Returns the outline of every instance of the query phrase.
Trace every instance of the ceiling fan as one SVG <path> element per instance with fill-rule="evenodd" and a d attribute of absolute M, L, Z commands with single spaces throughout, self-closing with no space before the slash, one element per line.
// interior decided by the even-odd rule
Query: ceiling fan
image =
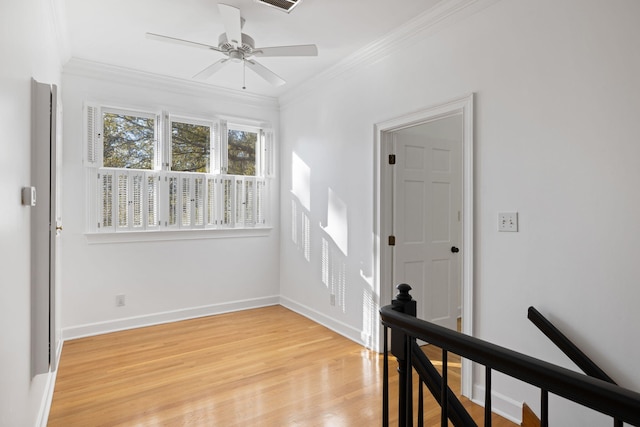
<path fill-rule="evenodd" d="M 153 33 L 146 32 L 146 38 L 211 50 L 224 54 L 226 57 L 210 65 L 195 75 L 194 78 L 205 80 L 221 69 L 229 62 L 243 63 L 243 73 L 244 66 L 248 67 L 261 77 L 274 86 L 280 86 L 287 82 L 267 68 L 254 60 L 253 57 L 284 57 L 307 56 L 318 56 L 317 46 L 313 44 L 305 45 L 262 47 L 256 48 L 253 38 L 241 32 L 245 21 L 242 17 L 238 8 L 224 4 L 218 4 L 225 30 L 219 37 L 217 46 L 209 45 Z M 243 89 L 247 88 L 243 83 Z"/>

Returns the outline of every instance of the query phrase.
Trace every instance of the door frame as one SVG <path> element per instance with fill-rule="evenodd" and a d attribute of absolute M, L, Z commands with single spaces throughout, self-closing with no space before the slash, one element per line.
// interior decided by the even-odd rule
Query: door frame
<path fill-rule="evenodd" d="M 462 159 L 462 217 L 462 313 L 463 319 L 462 332 L 468 335 L 473 335 L 473 304 L 474 250 L 473 241 L 474 207 L 473 130 L 474 116 L 473 111 L 474 93 L 374 124 L 375 142 L 374 161 L 374 282 L 379 294 L 381 306 L 390 304 L 393 297 L 395 285 L 392 281 L 393 252 L 385 240 L 393 233 L 393 172 L 387 160 L 393 146 L 393 132 L 439 119 L 461 114 L 463 126 Z M 464 396 L 471 397 L 472 391 L 472 363 L 463 358 L 461 371 L 462 383 L 461 389 Z M 382 343 L 382 330 L 379 334 L 379 343 Z"/>
<path fill-rule="evenodd" d="M 60 286 L 55 279 L 60 276 L 59 266 L 56 262 L 59 257 L 59 232 L 62 228 L 58 216 L 59 212 L 61 147 L 60 130 L 61 112 L 56 84 L 41 83 L 32 78 L 32 124 L 31 159 L 31 181 L 37 192 L 37 200 L 31 214 L 31 377 L 56 371 L 61 342 L 58 322 L 61 315 L 58 311 Z"/>

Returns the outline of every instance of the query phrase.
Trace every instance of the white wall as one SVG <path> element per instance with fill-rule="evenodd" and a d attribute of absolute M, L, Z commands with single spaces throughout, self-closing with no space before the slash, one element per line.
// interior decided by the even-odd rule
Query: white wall
<path fill-rule="evenodd" d="M 192 85 L 139 73 L 130 73 L 97 64 L 73 60 L 65 66 L 63 75 L 65 119 L 64 182 L 63 205 L 64 212 L 63 267 L 64 288 L 62 324 L 65 338 L 73 337 L 250 307 L 278 303 L 278 258 L 279 234 L 277 220 L 273 229 L 257 237 L 212 238 L 221 236 L 217 231 L 206 232 L 206 239 L 135 242 L 97 243 L 87 238 L 85 169 L 83 165 L 83 102 L 95 102 L 113 106 L 142 108 L 148 111 L 166 110 L 170 112 L 201 117 L 223 115 L 269 122 L 278 128 L 277 103 L 275 99 L 212 91 L 204 85 Z M 272 199 L 274 218 L 278 218 L 278 190 L 276 181 Z M 116 308 L 115 297 L 119 294 L 126 294 L 126 306 Z"/>
<path fill-rule="evenodd" d="M 373 207 L 374 123 L 475 92 L 475 240 L 476 244 L 474 322 L 476 336 L 568 367 L 572 365 L 525 319 L 528 306 L 535 305 L 622 385 L 640 391 L 640 371 L 629 362 L 640 359 L 640 343 L 635 337 L 640 315 L 637 304 L 640 299 L 640 238 L 639 145 L 640 123 L 640 53 L 638 49 L 640 4 L 632 0 L 599 1 L 595 0 L 500 1 L 464 19 L 449 18 L 449 26 L 439 23 L 439 32 L 428 28 L 373 58 L 326 81 L 319 77 L 315 87 L 302 87 L 281 99 L 282 187 L 281 292 L 284 300 L 321 320 L 327 318 L 341 322 L 344 333 L 354 335 L 368 327 L 363 315 L 369 283 L 359 273 L 371 274 Z M 348 254 L 342 255 L 346 273 L 345 307 L 331 306 L 328 287 L 321 281 L 323 232 L 319 225 L 327 217 L 329 187 L 348 208 Z M 291 239 L 292 183 L 291 168 L 294 153 L 310 170 L 310 261 Z M 602 419 L 589 412 L 570 413 L 561 403 L 551 400 L 551 425 L 573 426 L 602 425 Z M 516 401 L 526 401 L 535 408 L 539 399 L 537 392 L 496 377 L 493 390 Z M 519 233 L 497 233 L 497 212 L 519 211 Z M 514 418 L 518 416 L 516 408 L 500 398 L 497 403 Z"/>
<path fill-rule="evenodd" d="M 53 20 L 52 2 L 41 0 L 26 0 L 18 2 L 0 2 L 0 55 L 3 59 L 0 68 L 0 114 L 2 126 L 2 137 L 0 141 L 0 198 L 2 205 L 0 212 L 0 286 L 2 290 L 0 301 L 0 426 L 33 426 L 41 421 L 48 397 L 51 374 L 46 374 L 31 378 L 31 329 L 30 220 L 33 208 L 21 207 L 20 187 L 31 185 L 31 78 L 46 83 L 60 83 L 60 58 Z"/>

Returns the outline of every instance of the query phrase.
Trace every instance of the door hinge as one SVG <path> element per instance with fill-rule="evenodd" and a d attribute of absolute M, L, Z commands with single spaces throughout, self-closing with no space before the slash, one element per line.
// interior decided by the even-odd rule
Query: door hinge
<path fill-rule="evenodd" d="M 388 237 L 388 245 L 391 246 L 395 246 L 395 236 L 392 235 Z"/>
<path fill-rule="evenodd" d="M 389 164 L 391 165 L 395 165 L 396 163 L 396 155 L 394 154 L 390 154 L 389 157 Z"/>

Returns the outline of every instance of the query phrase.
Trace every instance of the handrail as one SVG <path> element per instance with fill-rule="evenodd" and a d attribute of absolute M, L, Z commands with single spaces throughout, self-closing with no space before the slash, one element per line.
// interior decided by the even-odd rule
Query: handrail
<path fill-rule="evenodd" d="M 536 309 L 532 305 L 528 310 L 528 319 L 564 353 L 586 374 L 592 377 L 606 381 L 612 384 L 617 383 L 600 368 L 568 338 Z"/>
<path fill-rule="evenodd" d="M 417 342 L 412 342 L 412 359 L 413 367 L 417 372 L 419 377 L 425 384 L 434 397 L 439 400 L 438 394 L 441 393 L 443 379 L 431 362 L 423 352 Z M 451 389 L 447 385 L 448 416 L 454 426 L 477 426 L 467 411 L 455 395 Z"/>
<path fill-rule="evenodd" d="M 633 425 L 640 425 L 640 393 L 623 388 L 599 379 L 587 376 L 534 358 L 474 337 L 468 336 L 394 310 L 392 305 L 381 307 L 380 312 L 383 325 L 408 335 L 428 342 L 454 353 L 542 389 Z"/>

